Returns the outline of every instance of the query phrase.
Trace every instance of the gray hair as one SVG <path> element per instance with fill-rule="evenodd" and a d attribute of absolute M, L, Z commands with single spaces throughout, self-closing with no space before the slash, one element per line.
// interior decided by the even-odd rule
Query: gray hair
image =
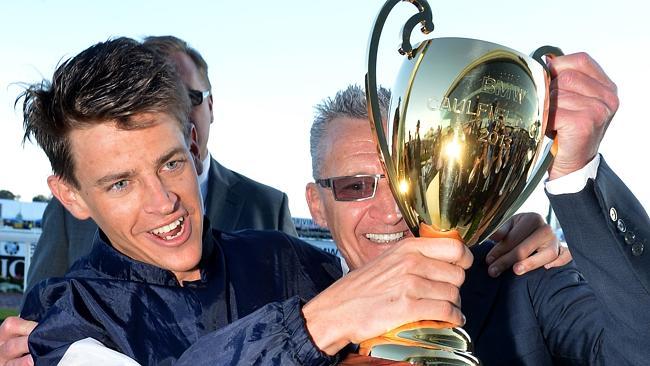
<path fill-rule="evenodd" d="M 328 97 L 315 106 L 315 115 L 310 132 L 310 150 L 312 161 L 312 174 L 314 179 L 320 178 L 322 164 L 324 159 L 322 142 L 327 132 L 327 128 L 332 121 L 338 118 L 368 119 L 367 103 L 364 89 L 358 85 L 354 84 L 337 92 L 334 97 Z M 386 118 L 388 108 L 390 101 L 390 91 L 380 86 L 378 91 L 379 107 L 383 118 Z"/>

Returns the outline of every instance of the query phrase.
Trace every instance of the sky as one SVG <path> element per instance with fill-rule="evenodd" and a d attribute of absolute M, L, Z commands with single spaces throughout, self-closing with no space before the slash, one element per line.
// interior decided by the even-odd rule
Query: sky
<path fill-rule="evenodd" d="M 0 33 L 3 55 L 0 59 L 0 151 L 4 168 L 0 174 L 0 189 L 8 189 L 28 201 L 37 194 L 49 195 L 46 179 L 51 172 L 48 160 L 38 147 L 30 143 L 22 144 L 21 104 L 13 105 L 22 88 L 20 83 L 33 83 L 50 78 L 59 63 L 95 43 L 120 35 L 140 39 L 149 35 L 174 35 L 185 40 L 201 52 L 209 65 L 209 74 L 213 87 L 215 117 L 208 146 L 214 157 L 227 167 L 288 193 L 292 215 L 300 217 L 310 217 L 304 197 L 304 186 L 311 178 L 309 131 L 315 104 L 351 83 L 362 84 L 366 69 L 366 48 L 373 21 L 383 2 L 371 0 L 201 1 L 113 1 L 109 2 L 27 0 L 3 3 L 0 19 Z M 435 29 L 429 37 L 463 37 L 480 39 L 502 44 L 528 54 L 540 46 L 548 44 L 560 47 L 565 53 L 588 52 L 603 68 L 618 86 L 620 107 L 601 145 L 603 156 L 648 209 L 650 205 L 650 187 L 646 156 L 650 156 L 650 120 L 645 95 L 650 84 L 649 56 L 650 30 L 646 17 L 650 8 L 645 2 L 633 0 L 606 1 L 550 0 L 542 2 L 504 0 L 454 2 L 430 1 Z M 402 59 L 396 52 L 401 26 L 415 10 L 411 4 L 401 3 L 395 8 L 382 34 L 378 67 L 381 84 L 389 87 Z M 545 212 L 548 203 L 539 188 L 524 206 L 525 210 Z"/>

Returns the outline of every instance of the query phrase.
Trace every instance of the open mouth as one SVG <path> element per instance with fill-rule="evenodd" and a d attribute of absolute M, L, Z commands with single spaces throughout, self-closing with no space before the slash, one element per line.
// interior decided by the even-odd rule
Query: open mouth
<path fill-rule="evenodd" d="M 364 235 L 369 241 L 380 244 L 385 244 L 389 243 L 396 242 L 404 238 L 406 232 L 400 231 L 402 232 L 390 233 L 368 233 Z"/>
<path fill-rule="evenodd" d="M 150 231 L 150 233 L 164 240 L 172 240 L 178 237 L 183 233 L 184 229 L 184 218 L 182 216 L 175 221 L 171 223 L 155 229 Z"/>

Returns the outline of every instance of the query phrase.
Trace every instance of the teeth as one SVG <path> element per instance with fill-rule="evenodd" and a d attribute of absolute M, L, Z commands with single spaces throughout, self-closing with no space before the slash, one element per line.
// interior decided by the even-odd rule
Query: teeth
<path fill-rule="evenodd" d="M 404 232 L 396 232 L 398 233 L 379 234 L 375 233 L 371 233 L 365 234 L 366 238 L 371 241 L 378 243 L 387 243 L 397 241 L 403 238 L 404 236 Z"/>
<path fill-rule="evenodd" d="M 151 231 L 154 234 L 160 236 L 173 230 L 179 226 L 183 222 L 184 218 L 180 216 L 180 218 L 173 222 L 167 225 L 158 228 Z M 177 233 L 174 237 L 170 236 L 164 237 L 167 239 L 172 238 L 178 236 L 178 234 Z"/>
<path fill-rule="evenodd" d="M 171 236 L 167 236 L 166 235 L 165 240 L 171 240 L 181 235 L 183 231 L 182 230 L 180 231 L 176 234 Z"/>

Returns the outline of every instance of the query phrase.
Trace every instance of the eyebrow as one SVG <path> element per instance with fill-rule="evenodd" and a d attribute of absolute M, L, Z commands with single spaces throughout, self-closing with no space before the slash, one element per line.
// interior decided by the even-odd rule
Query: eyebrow
<path fill-rule="evenodd" d="M 135 175 L 135 171 L 131 170 L 129 171 L 121 172 L 113 174 L 107 175 L 99 179 L 95 182 L 95 186 L 99 187 L 103 187 L 104 185 L 133 177 Z"/>
<path fill-rule="evenodd" d="M 160 156 L 156 161 L 156 166 L 160 166 L 166 162 L 175 155 L 181 153 L 185 156 L 186 149 L 183 147 L 176 147 L 171 149 L 166 153 Z"/>
<path fill-rule="evenodd" d="M 134 170 L 128 170 L 130 171 L 125 171 L 107 175 L 100 178 L 95 182 L 95 186 L 103 186 L 110 183 L 131 178 L 136 175 Z M 185 154 L 185 148 L 181 147 L 177 147 L 171 149 L 155 160 L 156 167 L 162 165 L 175 155 L 181 153 Z"/>

